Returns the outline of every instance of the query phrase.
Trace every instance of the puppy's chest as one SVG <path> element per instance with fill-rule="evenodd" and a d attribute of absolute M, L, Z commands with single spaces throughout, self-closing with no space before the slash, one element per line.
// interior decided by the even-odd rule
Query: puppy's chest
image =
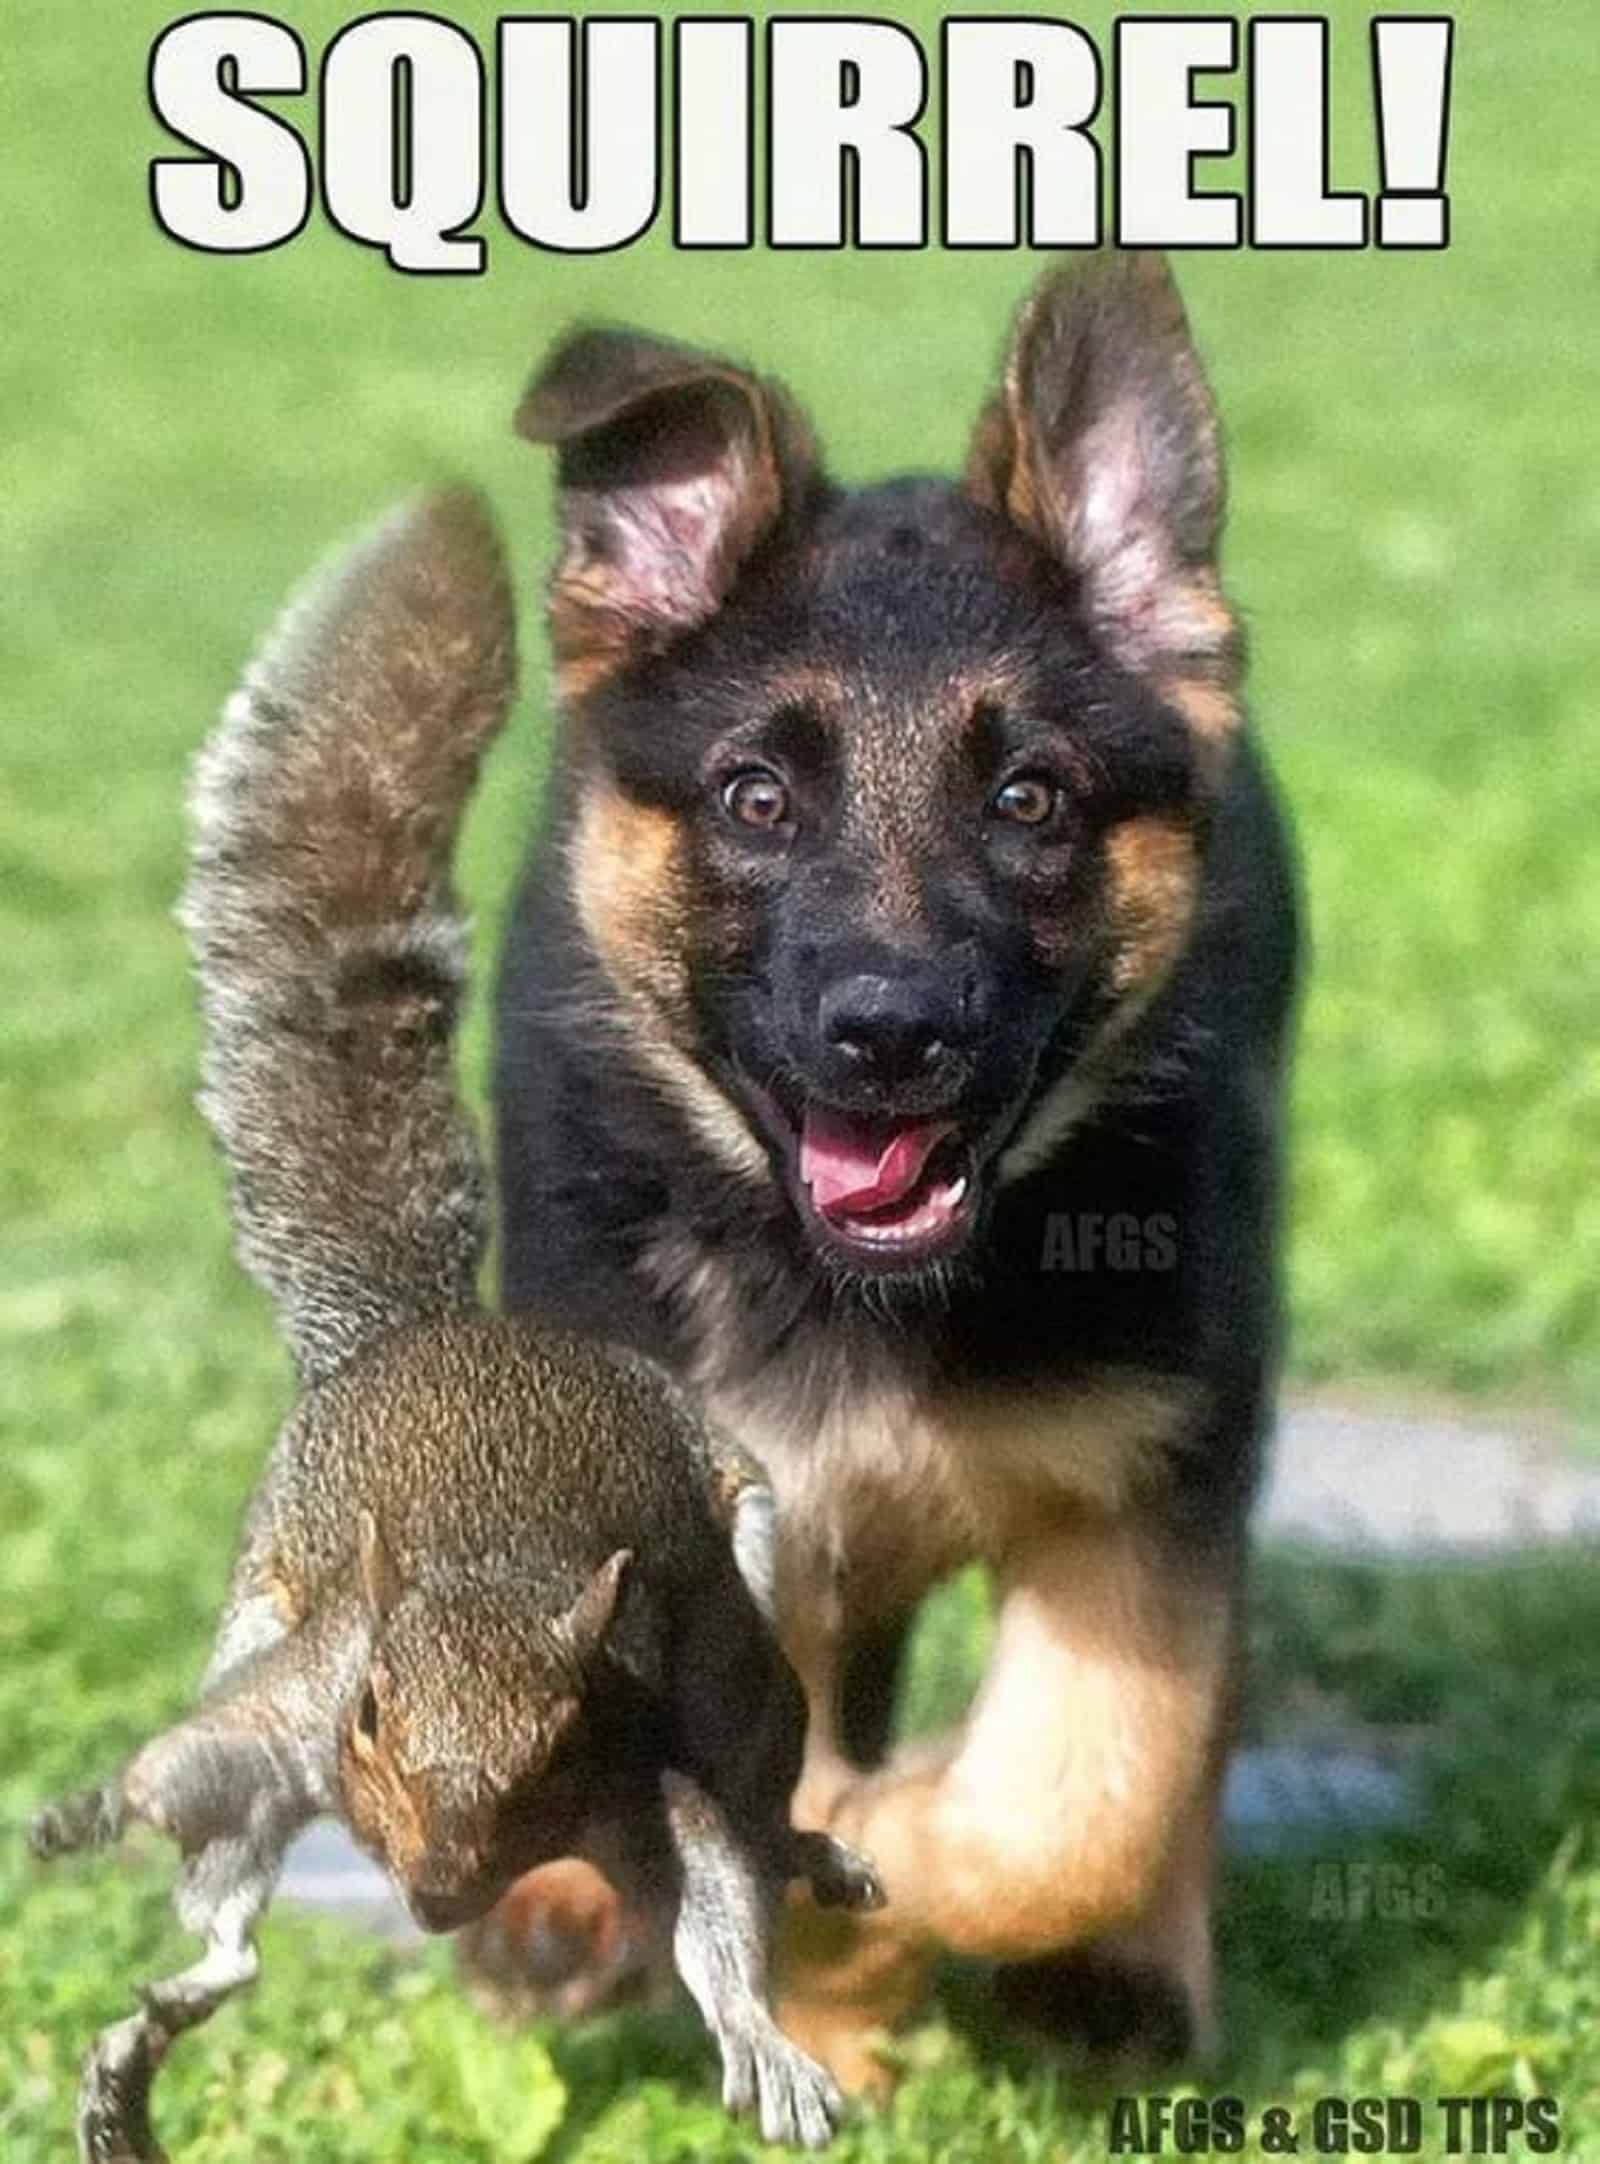
<path fill-rule="evenodd" d="M 838 1388 L 818 1407 L 776 1379 L 756 1388 L 711 1390 L 706 1399 L 709 1416 L 762 1460 L 776 1491 L 784 1546 L 812 1552 L 885 1606 L 918 1596 L 932 1580 L 970 1560 L 997 1563 L 1065 1518 L 1120 1515 L 1160 1481 L 1195 1409 L 1192 1388 L 1166 1377 L 1119 1369 L 1018 1389 L 919 1389 L 900 1383 Z"/>

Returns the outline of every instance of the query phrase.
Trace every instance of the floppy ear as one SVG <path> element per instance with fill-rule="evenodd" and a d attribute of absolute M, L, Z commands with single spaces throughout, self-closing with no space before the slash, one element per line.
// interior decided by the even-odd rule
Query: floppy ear
<path fill-rule="evenodd" d="M 592 1575 L 569 1608 L 554 1626 L 555 1633 L 582 1669 L 597 1655 L 614 1615 L 624 1577 L 633 1560 L 632 1550 L 622 1549 L 613 1553 Z"/>
<path fill-rule="evenodd" d="M 623 330 L 577 330 L 556 349 L 529 387 L 516 414 L 517 431 L 535 443 L 558 445 L 563 547 L 550 592 L 552 639 L 565 691 L 581 692 L 637 653 L 659 646 L 716 613 L 748 558 L 820 479 L 808 426 L 782 390 L 717 357 Z"/>
<path fill-rule="evenodd" d="M 964 477 L 969 493 L 1025 530 L 1077 576 L 1090 623 L 1116 658 L 1138 670 L 1196 667 L 1231 678 L 1237 668 L 1236 626 L 1220 591 L 1216 566 L 1225 494 L 1216 413 L 1171 275 L 1159 254 L 1109 251 L 1046 275 L 1025 305 L 1015 327 L 1001 389 L 979 420 Z"/>

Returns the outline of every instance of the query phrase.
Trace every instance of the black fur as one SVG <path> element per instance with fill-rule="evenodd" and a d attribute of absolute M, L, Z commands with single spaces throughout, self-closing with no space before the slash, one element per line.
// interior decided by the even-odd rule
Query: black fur
<path fill-rule="evenodd" d="M 1276 1363 L 1280 1133 L 1299 944 L 1288 835 L 1238 706 L 1242 640 L 1216 567 L 1224 497 L 1218 424 L 1173 285 L 1156 259 L 1108 257 L 1045 279 L 1018 319 L 1000 390 L 980 416 L 961 484 L 908 478 L 850 494 L 829 485 L 785 396 L 731 363 L 621 334 L 577 335 L 548 364 L 521 410 L 523 432 L 559 447 L 563 527 L 550 619 L 567 714 L 550 793 L 503 949 L 496 1081 L 504 1300 L 647 1350 L 687 1379 L 768 1463 L 781 1509 L 780 1620 L 808 1685 L 817 1750 L 869 1765 L 883 1754 L 904 1627 L 928 1578 L 976 1553 L 998 1570 L 1072 1512 L 1130 1516 L 1181 1612 L 1225 1610 L 1236 1647 L 1246 1528 Z M 1103 1391 L 1130 1403 L 1153 1377 L 1170 1411 L 1147 1459 L 1097 1418 Z M 941 1129 L 911 1188 L 933 1211 L 896 1249 L 875 1237 L 905 1193 L 881 1167 Z M 1196 1719 L 1209 1783 L 1224 1763 L 1235 1687 L 1214 1670 Z M 1161 1240 L 1130 1269 L 1105 1251 L 1064 1268 L 1084 1233 L 1116 1223 Z M 1040 1852 L 1066 1875 L 1075 1828 L 1040 1825 Z M 1210 2017 L 1191 1943 L 1184 1993 L 1199 2037 Z M 1153 1785 L 1175 1814 L 1197 1801 Z M 1003 1488 L 1005 1531 L 983 1513 Z"/>
<path fill-rule="evenodd" d="M 1208 804 L 1199 927 L 1173 978 L 1134 1030 L 1101 1099 L 1037 1172 L 995 1190 L 981 1233 L 955 1266 L 909 1292 L 844 1280 L 821 1264 L 783 1187 L 732 1179 L 650 1078 L 630 1063 L 627 1035 L 595 1026 L 596 966 L 572 907 L 565 856 L 586 767 L 581 753 L 559 770 L 504 946 L 496 1075 L 505 1296 L 689 1367 L 697 1355 L 694 1315 L 651 1293 L 639 1266 L 652 1240 L 668 1229 L 737 1264 L 739 1363 L 749 1376 L 782 1370 L 787 1388 L 883 1365 L 938 1384 L 1132 1365 L 1209 1380 L 1229 1407 L 1216 1444 L 1246 1461 L 1274 1345 L 1279 1094 L 1296 959 L 1294 884 L 1285 834 L 1258 754 L 1243 744 Z M 1103 778 L 1085 813 L 1090 823 L 1188 800 L 1195 789 L 1184 721 L 1098 651 L 1074 616 L 1070 588 L 1041 558 L 1021 591 L 994 575 L 998 523 L 937 484 L 901 483 L 831 502 L 799 550 L 770 561 L 723 612 L 598 704 L 608 762 L 632 795 L 682 808 L 694 799 L 704 747 L 736 719 L 753 680 L 785 658 L 824 664 L 863 686 L 863 710 L 882 684 L 913 708 L 919 687 L 991 653 L 1025 677 L 1040 709 L 1070 712 Z M 1051 1213 L 1171 1217 L 1177 1266 L 1134 1274 L 1043 1269 Z M 1069 1066 L 1095 1006 L 1093 980 L 1081 987 L 1088 1015 L 1065 998 L 1030 1086 L 1014 1105 L 992 1084 L 1012 1127 Z M 1251 1467 L 1199 1462 L 1194 1492 L 1236 1510 Z M 1022 962 L 996 986 L 989 1058 L 1030 988 Z M 839 936 L 850 936 L 855 898 L 843 878 L 830 905 Z M 705 1064 L 723 1081 L 722 1048 L 708 1032 Z M 1024 1059 L 1001 1052 L 1006 1078 Z"/>

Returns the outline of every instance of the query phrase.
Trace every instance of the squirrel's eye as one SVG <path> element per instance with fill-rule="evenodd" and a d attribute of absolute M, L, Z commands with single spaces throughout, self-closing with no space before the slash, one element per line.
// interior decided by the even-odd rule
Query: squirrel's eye
<path fill-rule="evenodd" d="M 367 1745 L 376 1744 L 379 1728 L 379 1710 L 376 1694 L 370 1683 L 363 1691 L 357 1707 L 355 1726 L 356 1735 Z"/>
<path fill-rule="evenodd" d="M 782 826 L 790 819 L 790 797 L 788 789 L 777 774 L 766 768 L 753 767 L 742 770 L 725 783 L 722 790 L 722 803 L 729 816 L 743 825 L 770 831 Z"/>
<path fill-rule="evenodd" d="M 1060 799 L 1060 790 L 1047 777 L 1036 774 L 1022 774 L 1013 777 L 998 790 L 991 801 L 990 810 L 993 816 L 1013 824 L 1035 827 L 1042 826 L 1053 817 Z"/>

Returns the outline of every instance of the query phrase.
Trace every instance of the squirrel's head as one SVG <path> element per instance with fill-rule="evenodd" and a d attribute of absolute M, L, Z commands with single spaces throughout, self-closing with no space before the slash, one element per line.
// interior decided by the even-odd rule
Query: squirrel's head
<path fill-rule="evenodd" d="M 453 1574 L 403 1582 L 369 1514 L 361 1526 L 361 1566 L 372 1629 L 370 1653 L 345 1706 L 340 1726 L 339 1773 L 346 1817 L 358 1839 L 383 1862 L 419 1924 L 429 1931 L 453 1930 L 485 1913 L 513 1879 L 536 1862 L 567 1851 L 577 1830 L 587 1787 L 582 1741 L 584 1696 L 614 1611 L 630 1554 L 620 1550 L 600 1566 L 569 1606 L 550 1614 L 534 1587 L 507 1575 Z"/>

